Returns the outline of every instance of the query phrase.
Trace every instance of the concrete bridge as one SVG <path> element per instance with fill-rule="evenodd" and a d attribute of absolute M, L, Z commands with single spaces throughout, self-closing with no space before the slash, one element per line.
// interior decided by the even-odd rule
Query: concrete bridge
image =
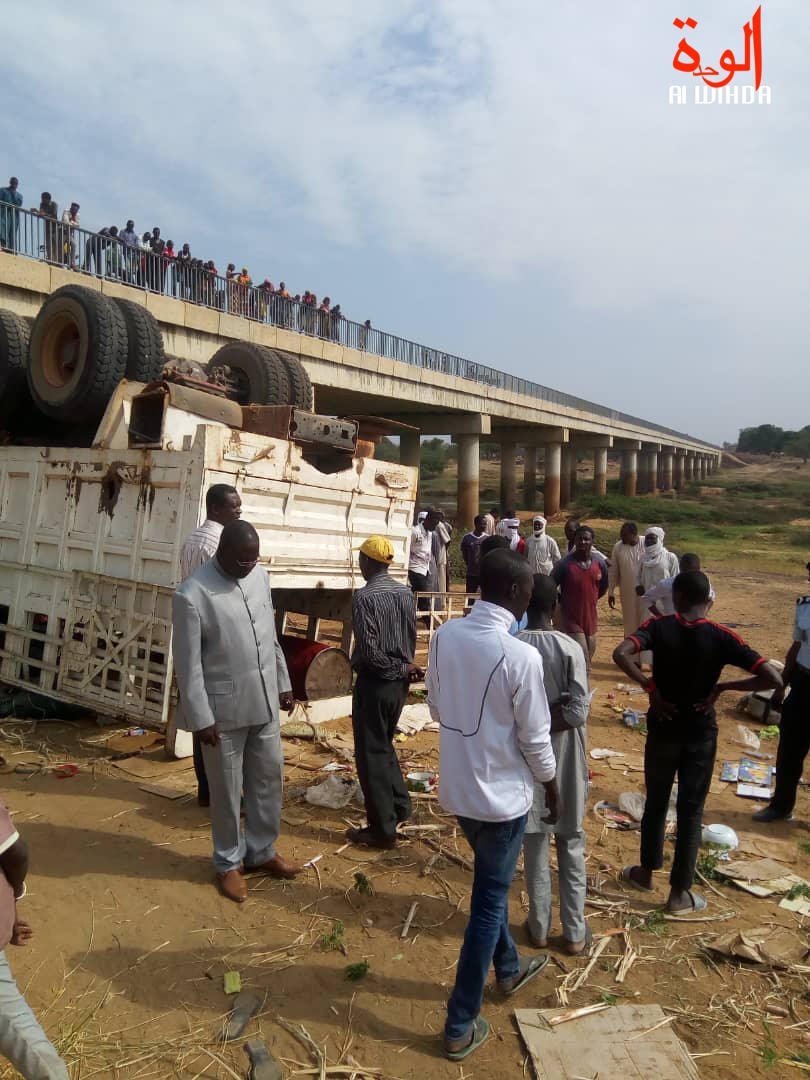
<path fill-rule="evenodd" d="M 206 364 L 221 345 L 237 338 L 299 354 L 315 387 L 315 410 L 331 415 L 368 413 L 403 422 L 418 430 L 403 433 L 400 440 L 402 463 L 418 466 L 420 435 L 451 436 L 458 446 L 458 509 L 460 522 L 469 524 L 479 509 L 479 452 L 481 439 L 501 444 L 501 507 L 538 505 L 537 472 L 538 447 L 544 450 L 543 505 L 548 516 L 569 504 L 574 493 L 577 458 L 583 451 L 594 455 L 594 492 L 606 493 L 608 450 L 620 451 L 622 492 L 627 495 L 680 489 L 692 479 L 702 479 L 719 467 L 721 452 L 717 447 L 682 433 L 464 361 L 466 377 L 448 373 L 459 360 L 413 345 L 408 363 L 330 340 L 84 273 L 77 272 L 20 255 L 0 254 L 0 307 L 33 319 L 49 293 L 66 284 L 78 284 L 142 303 L 156 317 L 162 329 L 167 355 Z M 519 446 L 524 453 L 522 501 L 518 496 L 516 458 Z"/>

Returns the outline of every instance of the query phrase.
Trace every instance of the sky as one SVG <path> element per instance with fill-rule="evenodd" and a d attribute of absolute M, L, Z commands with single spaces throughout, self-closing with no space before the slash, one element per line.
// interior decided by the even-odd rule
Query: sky
<path fill-rule="evenodd" d="M 805 0 L 762 0 L 763 83 L 771 87 L 771 105 L 694 105 L 695 75 L 672 70 L 681 35 L 714 67 L 727 47 L 740 59 L 756 0 L 582 0 L 542 4 L 505 0 L 313 0 L 305 6 L 246 0 L 228 6 L 208 0 L 122 5 L 76 0 L 71 5 L 48 4 L 36 17 L 4 19 L 4 108 L 0 117 L 0 176 L 18 175 L 26 208 L 47 188 L 62 208 L 76 199 L 86 228 L 135 220 L 139 232 L 160 224 L 164 237 L 190 243 L 195 256 L 248 266 L 253 278 L 330 295 L 348 317 L 715 442 L 734 440 L 740 427 L 767 422 L 793 429 L 809 423 L 810 169 L 810 4 Z M 687 85 L 687 104 L 669 105 L 669 86 Z M 753 73 L 740 72 L 730 86 L 753 84 Z M 697 20 L 695 29 L 673 27 L 675 17 Z"/>

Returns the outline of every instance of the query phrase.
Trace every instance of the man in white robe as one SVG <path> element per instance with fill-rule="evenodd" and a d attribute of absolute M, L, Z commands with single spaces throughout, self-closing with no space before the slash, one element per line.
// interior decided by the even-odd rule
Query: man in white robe
<path fill-rule="evenodd" d="M 616 602 L 615 592 L 618 588 L 625 637 L 629 636 L 639 627 L 646 617 L 646 608 L 642 597 L 637 596 L 636 587 L 638 583 L 641 560 L 644 549 L 640 539 L 637 525 L 632 522 L 625 522 L 621 528 L 619 541 L 614 545 L 610 558 L 608 602 L 610 609 L 615 610 Z"/>

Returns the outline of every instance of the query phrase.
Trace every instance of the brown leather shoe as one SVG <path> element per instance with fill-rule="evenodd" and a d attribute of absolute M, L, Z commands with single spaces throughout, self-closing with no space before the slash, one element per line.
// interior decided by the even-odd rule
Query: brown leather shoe
<path fill-rule="evenodd" d="M 279 855 L 275 855 L 274 857 L 261 865 L 253 866 L 245 866 L 245 873 L 264 873 L 272 877 L 280 879 L 291 879 L 297 876 L 301 871 L 301 867 L 286 861 Z"/>
<path fill-rule="evenodd" d="M 248 896 L 247 885 L 242 873 L 239 869 L 233 869 L 227 872 L 217 874 L 217 880 L 220 890 L 225 897 L 237 903 L 242 903 L 246 901 Z"/>

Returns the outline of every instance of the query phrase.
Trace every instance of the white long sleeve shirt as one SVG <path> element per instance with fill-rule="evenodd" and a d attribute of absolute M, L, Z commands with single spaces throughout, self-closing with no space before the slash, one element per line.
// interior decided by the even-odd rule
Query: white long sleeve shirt
<path fill-rule="evenodd" d="M 440 766 L 439 801 L 448 812 L 481 821 L 509 821 L 526 814 L 532 805 L 534 782 L 547 782 L 555 776 L 555 761 L 550 738 L 550 713 L 544 685 L 542 660 L 537 650 L 509 634 L 514 615 L 497 605 L 478 600 L 468 617 L 450 621 L 437 631 L 431 643 L 426 681 L 430 714 L 440 725 Z"/>

